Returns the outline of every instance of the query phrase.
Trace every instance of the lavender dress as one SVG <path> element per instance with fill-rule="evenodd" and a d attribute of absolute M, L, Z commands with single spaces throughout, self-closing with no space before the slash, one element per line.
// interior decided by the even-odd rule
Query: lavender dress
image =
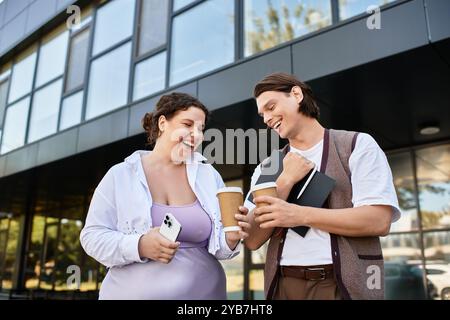
<path fill-rule="evenodd" d="M 197 200 L 194 204 L 183 206 L 169 206 L 153 203 L 151 210 L 153 225 L 160 226 L 166 213 L 172 213 L 182 226 L 182 230 L 178 238 L 181 244 L 173 259 L 168 265 L 155 261 L 150 261 L 146 263 L 135 263 L 119 268 L 111 268 L 102 283 L 99 296 L 100 299 L 130 299 L 149 300 L 153 299 L 168 300 L 226 299 L 226 280 L 224 270 L 215 257 L 208 252 L 207 247 L 212 226 L 212 222 Z"/>

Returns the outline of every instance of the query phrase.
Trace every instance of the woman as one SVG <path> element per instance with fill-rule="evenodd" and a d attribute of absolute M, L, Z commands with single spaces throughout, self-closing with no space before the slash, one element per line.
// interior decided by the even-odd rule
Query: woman
<path fill-rule="evenodd" d="M 233 258 L 240 251 L 240 240 L 249 237 L 245 231 L 224 233 L 220 218 L 220 211 L 215 191 L 225 185 L 218 172 L 210 165 L 205 163 L 205 158 L 194 150 L 201 144 L 208 111 L 202 103 L 187 94 L 174 93 L 161 97 L 153 114 L 146 113 L 142 125 L 147 132 L 149 144 L 154 145 L 153 151 L 137 151 L 109 170 L 95 190 L 84 227 L 80 236 L 82 246 L 89 255 L 109 268 L 100 290 L 99 299 L 226 299 L 226 282 L 224 270 L 217 260 Z M 166 213 L 172 213 L 183 227 L 177 242 L 170 242 L 158 232 Z M 236 215 L 242 229 L 249 227 L 246 208 L 241 207 Z"/>

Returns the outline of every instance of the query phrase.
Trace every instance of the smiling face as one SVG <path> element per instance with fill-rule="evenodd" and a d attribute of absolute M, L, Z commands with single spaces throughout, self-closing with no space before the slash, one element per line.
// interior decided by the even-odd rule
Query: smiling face
<path fill-rule="evenodd" d="M 294 86 L 289 94 L 288 93 L 277 91 L 265 91 L 256 98 L 258 113 L 263 119 L 265 124 L 270 128 L 275 130 L 281 138 L 288 139 L 295 136 L 297 134 L 302 117 L 302 115 L 299 111 L 299 104 L 303 99 L 303 95 L 300 87 Z"/>
<path fill-rule="evenodd" d="M 160 138 L 158 140 L 164 141 L 165 146 L 171 150 L 172 150 L 172 157 L 174 161 L 183 161 L 193 154 L 196 149 L 203 141 L 203 132 L 205 125 L 206 116 L 203 110 L 192 106 L 185 110 L 178 111 L 172 118 L 168 119 L 163 116 L 160 117 L 158 123 L 161 134 Z"/>

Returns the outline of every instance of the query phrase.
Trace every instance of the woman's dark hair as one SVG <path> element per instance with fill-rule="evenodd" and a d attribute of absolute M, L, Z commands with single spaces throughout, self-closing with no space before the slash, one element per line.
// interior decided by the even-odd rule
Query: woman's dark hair
<path fill-rule="evenodd" d="M 187 94 L 175 92 L 161 97 L 157 103 L 155 111 L 150 113 L 146 113 L 142 121 L 142 125 L 147 134 L 147 144 L 153 147 L 160 133 L 158 122 L 160 116 L 164 116 L 168 120 L 174 117 L 178 111 L 184 111 L 191 107 L 195 107 L 201 109 L 205 114 L 205 124 L 209 115 L 208 109 L 197 99 Z"/>
<path fill-rule="evenodd" d="M 263 93 L 267 91 L 276 91 L 283 92 L 289 94 L 294 86 L 297 86 L 301 88 L 304 97 L 299 106 L 299 112 L 309 117 L 314 118 L 318 120 L 320 115 L 320 111 L 311 89 L 307 84 L 299 80 L 292 75 L 285 73 L 274 73 L 267 76 L 257 83 L 254 89 L 254 97 L 257 98 Z"/>

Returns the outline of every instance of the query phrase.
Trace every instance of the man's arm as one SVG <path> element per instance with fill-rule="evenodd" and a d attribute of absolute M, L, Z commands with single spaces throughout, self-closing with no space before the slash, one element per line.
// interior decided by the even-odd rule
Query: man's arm
<path fill-rule="evenodd" d="M 255 199 L 255 201 L 268 202 L 269 205 L 261 208 L 255 209 L 257 217 L 255 221 L 263 229 L 271 229 L 278 226 L 284 227 L 307 226 L 322 230 L 331 233 L 351 237 L 376 236 L 384 236 L 389 233 L 392 217 L 392 207 L 388 205 L 368 205 L 354 208 L 336 209 L 329 209 L 298 206 L 273 197 L 263 196 Z"/>

